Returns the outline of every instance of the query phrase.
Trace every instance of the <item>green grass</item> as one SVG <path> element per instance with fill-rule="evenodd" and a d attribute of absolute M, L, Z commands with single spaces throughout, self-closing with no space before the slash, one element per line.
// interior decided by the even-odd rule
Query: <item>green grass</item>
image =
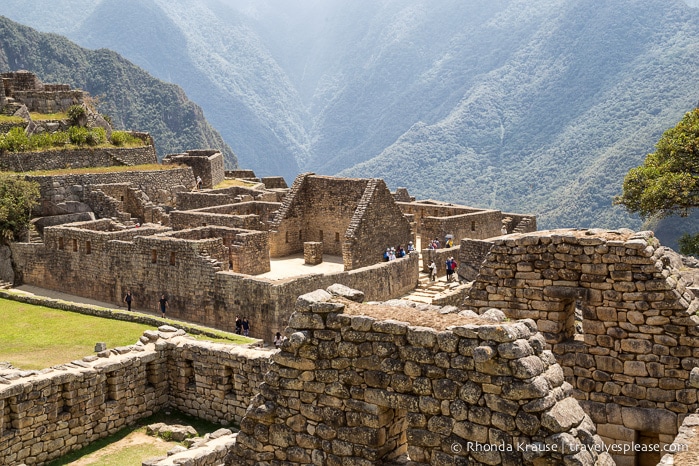
<path fill-rule="evenodd" d="M 136 343 L 145 330 L 154 328 L 146 325 L 101 318 L 22 303 L 10 300 L 0 299 L 0 361 L 7 361 L 16 367 L 24 369 L 40 369 L 72 361 L 94 353 L 95 342 L 105 342 L 108 348 L 131 345 Z"/>
<path fill-rule="evenodd" d="M 94 343 L 105 342 L 108 348 L 135 344 L 145 330 L 155 328 L 148 325 L 98 317 L 33 305 L 0 298 L 0 361 L 8 361 L 15 367 L 29 370 L 50 367 L 94 354 Z M 188 334 L 198 340 L 229 344 L 250 344 L 256 340 L 223 331 L 207 328 L 206 331 L 217 336 L 209 336 L 198 334 Z M 163 322 L 177 326 L 177 321 L 167 319 Z"/>
<path fill-rule="evenodd" d="M 251 187 L 259 183 L 255 182 L 251 182 L 238 179 L 227 179 L 213 187 L 216 189 L 226 188 L 239 186 L 246 187 Z"/>
<path fill-rule="evenodd" d="M 47 114 L 32 112 L 30 112 L 31 119 L 35 121 L 50 120 L 65 120 L 69 118 L 66 112 L 62 112 Z"/>
<path fill-rule="evenodd" d="M 0 115 L 0 123 L 23 123 L 24 121 L 25 120 L 20 117 L 4 115 Z"/>
<path fill-rule="evenodd" d="M 85 168 L 67 168 L 51 170 L 23 172 L 23 175 L 38 176 L 53 176 L 58 175 L 81 174 L 111 173 L 120 172 L 143 171 L 163 171 L 183 168 L 183 166 L 175 164 L 168 164 L 164 165 L 158 164 L 142 164 L 144 165 L 128 166 L 89 167 Z"/>
<path fill-rule="evenodd" d="M 200 436 L 213 432 L 221 427 L 217 425 L 173 410 L 166 412 L 161 412 L 147 418 L 140 420 L 134 425 L 123 429 L 115 434 L 97 441 L 83 448 L 51 462 L 47 466 L 64 466 L 69 465 L 78 460 L 84 460 L 81 464 L 88 465 L 113 466 L 138 465 L 144 460 L 151 457 L 163 456 L 178 443 L 176 442 L 159 442 L 154 439 L 152 443 L 134 444 L 111 450 L 109 446 L 136 433 L 145 434 L 147 425 L 159 422 L 192 426 Z M 87 456 L 95 454 L 94 459 Z"/>

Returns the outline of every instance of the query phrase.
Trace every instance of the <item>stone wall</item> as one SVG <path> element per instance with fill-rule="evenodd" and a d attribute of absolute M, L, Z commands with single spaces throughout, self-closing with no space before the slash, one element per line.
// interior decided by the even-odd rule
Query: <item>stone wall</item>
<path fill-rule="evenodd" d="M 144 192 L 152 201 L 168 206 L 173 206 L 178 194 L 181 190 L 188 190 L 194 187 L 195 180 L 190 166 L 165 170 L 116 172 L 106 173 L 60 175 L 26 176 L 25 179 L 39 183 L 41 197 L 40 204 L 34 210 L 33 214 L 37 216 L 53 215 L 55 206 L 68 202 L 84 202 L 85 185 L 93 185 L 127 183 Z"/>
<path fill-rule="evenodd" d="M 689 290 L 677 270 L 673 269 L 651 232 L 587 230 L 565 230 L 526 235 L 510 236 L 496 240 L 464 305 L 482 311 L 494 306 L 500 308 L 511 318 L 533 318 L 565 371 L 566 380 L 574 387 L 574 393 L 598 427 L 600 435 L 609 443 L 646 441 L 665 445 L 671 443 L 684 417 L 698 409 L 697 390 L 690 379 L 690 371 L 698 365 L 699 337 L 697 310 L 699 302 Z M 648 460 L 642 452 L 636 457 L 631 452 L 614 456 L 619 465 L 645 464 Z M 576 324 L 576 307 L 580 310 L 581 333 Z"/>
<path fill-rule="evenodd" d="M 163 159 L 163 163 L 171 163 L 191 166 L 196 180 L 197 176 L 201 177 L 203 188 L 212 188 L 225 180 L 224 168 L 224 161 L 223 156 L 218 150 L 191 150 L 181 154 L 172 154 L 168 155 Z"/>
<path fill-rule="evenodd" d="M 413 465 L 480 464 L 545 464 L 612 465 L 593 424 L 571 395 L 571 388 L 532 320 L 490 325 L 461 324 L 442 332 L 393 320 L 380 320 L 362 315 L 347 315 L 344 304 L 330 301 L 330 293 L 320 290 L 300 297 L 287 329 L 289 339 L 283 344 L 243 420 L 235 445 L 227 459 L 226 465 L 281 464 L 347 465 L 368 466 L 403 459 L 408 452 Z"/>
<path fill-rule="evenodd" d="M 493 245 L 491 241 L 471 239 L 461 239 L 458 257 L 459 263 L 459 276 L 465 280 L 470 281 L 475 280 L 482 264 Z"/>
<path fill-rule="evenodd" d="M 423 217 L 421 227 L 418 231 L 424 240 L 437 238 L 443 243 L 447 234 L 452 234 L 456 242 L 463 238 L 470 238 L 483 239 L 501 235 L 502 221 L 502 213 L 499 211 L 486 210 L 484 211 L 441 217 Z"/>
<path fill-rule="evenodd" d="M 345 270 L 351 270 L 367 266 L 382 261 L 386 247 L 402 245 L 407 248 L 407 243 L 413 239 L 409 220 L 404 216 L 394 200 L 392 195 L 382 180 L 376 179 L 370 179 L 367 188 L 358 205 L 345 235 L 342 253 Z"/>
<path fill-rule="evenodd" d="M 316 176 L 311 173 L 298 176 L 284 200 L 271 227 L 271 257 L 280 257 L 303 252 L 303 242 L 322 242 L 324 254 L 343 256 L 345 270 L 351 270 L 380 262 L 387 246 L 406 245 L 411 239 L 410 224 L 397 206 L 384 182 L 377 179 L 350 179 Z"/>
<path fill-rule="evenodd" d="M 347 230 L 370 180 L 345 179 L 315 176 L 311 174 L 304 174 L 298 176 L 283 203 L 272 225 L 270 257 L 280 257 L 303 252 L 303 242 L 310 241 L 324 243 L 324 253 L 332 255 L 341 256 Z"/>
<path fill-rule="evenodd" d="M 184 211 L 172 211 L 172 222 L 173 228 L 180 229 L 207 224 L 258 230 L 267 230 L 274 216 L 281 204 L 273 202 L 244 202 Z"/>
<path fill-rule="evenodd" d="M 0 158 L 0 169 L 8 171 L 22 172 L 31 171 L 53 170 L 69 168 L 101 167 L 114 166 L 128 166 L 157 163 L 155 148 L 150 145 L 136 148 L 120 148 L 116 147 L 108 149 L 98 148 L 71 149 L 13 153 L 7 153 Z"/>
<path fill-rule="evenodd" d="M 0 456 L 7 465 L 41 465 L 116 432 L 122 428 L 169 406 L 200 418 L 225 425 L 240 422 L 268 367 L 269 352 L 234 346 L 195 341 L 185 336 L 183 332 L 166 326 L 157 331 L 147 331 L 136 345 L 113 349 L 40 372 L 34 371 L 4 372 L 0 377 Z"/>
<path fill-rule="evenodd" d="M 282 176 L 277 176 L 271 177 L 265 177 L 261 178 L 261 182 L 264 183 L 266 189 L 287 189 L 288 185 Z"/>
<path fill-rule="evenodd" d="M 284 195 L 283 193 L 268 192 L 253 188 L 236 186 L 233 187 L 211 190 L 204 192 L 182 192 L 178 194 L 176 205 L 177 209 L 182 210 L 192 210 L 244 202 L 255 201 L 261 201 L 280 202 Z"/>
<path fill-rule="evenodd" d="M 109 219 L 75 225 L 45 228 L 43 244 L 13 243 L 12 248 L 18 281 L 98 300 L 120 304 L 127 290 L 132 290 L 137 308 L 155 311 L 161 294 L 165 293 L 169 300 L 168 315 L 230 331 L 234 330 L 235 314 L 247 315 L 251 323 L 251 336 L 271 341 L 275 332 L 283 329 L 297 296 L 320 287 L 326 287 L 336 282 L 364 291 L 369 299 L 384 300 L 401 296 L 412 290 L 417 282 L 418 268 L 418 254 L 395 261 L 353 271 L 326 275 L 313 275 L 280 281 L 261 279 L 228 271 L 231 263 L 244 271 L 259 273 L 262 266 L 268 266 L 268 259 L 263 250 L 264 232 L 244 232 L 224 227 L 202 227 L 192 230 L 169 232 L 167 228 L 145 225 L 140 228 L 118 229 Z M 222 237 L 230 234 L 225 245 Z"/>

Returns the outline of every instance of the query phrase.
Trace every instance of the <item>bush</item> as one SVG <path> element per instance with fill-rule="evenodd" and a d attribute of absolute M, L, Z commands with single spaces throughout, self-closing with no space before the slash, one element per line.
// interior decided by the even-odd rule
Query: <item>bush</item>
<path fill-rule="evenodd" d="M 99 127 L 89 129 L 87 138 L 87 142 L 90 146 L 94 146 L 102 144 L 107 141 L 106 133 L 106 129 Z"/>
<path fill-rule="evenodd" d="M 68 108 L 67 112 L 66 112 L 70 121 L 71 125 L 76 126 L 80 126 L 84 124 L 84 120 L 86 116 L 86 109 L 81 105 L 73 105 Z"/>
<path fill-rule="evenodd" d="M 87 143 L 89 132 L 87 128 L 79 127 L 75 126 L 71 126 L 68 131 L 70 142 L 77 145 L 83 145 Z"/>
<path fill-rule="evenodd" d="M 114 146 L 132 145 L 142 145 L 143 141 L 138 138 L 133 136 L 125 131 L 112 131 L 111 141 Z"/>
<path fill-rule="evenodd" d="M 0 142 L 0 150 L 14 152 L 16 152 L 30 149 L 30 143 L 29 139 L 25 133 L 23 128 L 18 127 L 14 127 L 4 136 Z"/>
<path fill-rule="evenodd" d="M 7 243 L 10 241 L 19 239 L 26 234 L 29 224 L 31 210 L 39 198 L 39 183 L 26 181 L 16 176 L 8 174 L 0 173 L 0 242 Z"/>

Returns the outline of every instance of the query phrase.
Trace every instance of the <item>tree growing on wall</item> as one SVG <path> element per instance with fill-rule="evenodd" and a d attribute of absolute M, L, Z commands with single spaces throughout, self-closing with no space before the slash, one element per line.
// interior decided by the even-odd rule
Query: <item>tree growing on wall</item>
<path fill-rule="evenodd" d="M 623 193 L 615 198 L 614 203 L 624 206 L 629 212 L 639 214 L 642 218 L 655 217 L 663 217 L 674 214 L 686 216 L 691 209 L 699 206 L 699 107 L 685 114 L 678 124 L 664 133 L 656 145 L 656 151 L 647 155 L 643 164 L 630 170 L 623 181 Z M 686 235 L 680 243 L 680 252 L 687 254 L 699 254 L 699 248 L 689 248 L 688 245 L 699 244 L 699 235 Z"/>
<path fill-rule="evenodd" d="M 39 197 L 39 187 L 37 183 L 24 180 L 14 174 L 0 173 L 0 243 L 8 244 L 11 241 L 20 239 L 25 235 L 28 229 L 31 213 L 31 209 L 37 204 Z"/>

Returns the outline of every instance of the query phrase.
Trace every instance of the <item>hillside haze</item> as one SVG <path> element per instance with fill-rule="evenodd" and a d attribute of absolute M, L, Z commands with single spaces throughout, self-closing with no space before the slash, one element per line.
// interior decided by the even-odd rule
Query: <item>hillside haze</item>
<path fill-rule="evenodd" d="M 204 110 L 207 118 L 234 149 L 242 167 L 252 168 L 260 175 L 282 174 L 289 180 L 301 171 L 384 178 L 391 187 L 407 186 L 413 195 L 511 211 L 537 213 L 540 227 L 640 227 L 640 220 L 611 205 L 628 168 L 640 164 L 665 129 L 670 128 L 699 101 L 699 11 L 680 0 L 540 0 L 533 2 L 515 0 L 426 2 L 418 0 L 201 0 L 39 0 L 31 10 L 21 0 L 3 0 L 0 13 L 42 30 L 64 34 L 86 48 L 112 48 L 159 78 L 179 84 Z"/>

